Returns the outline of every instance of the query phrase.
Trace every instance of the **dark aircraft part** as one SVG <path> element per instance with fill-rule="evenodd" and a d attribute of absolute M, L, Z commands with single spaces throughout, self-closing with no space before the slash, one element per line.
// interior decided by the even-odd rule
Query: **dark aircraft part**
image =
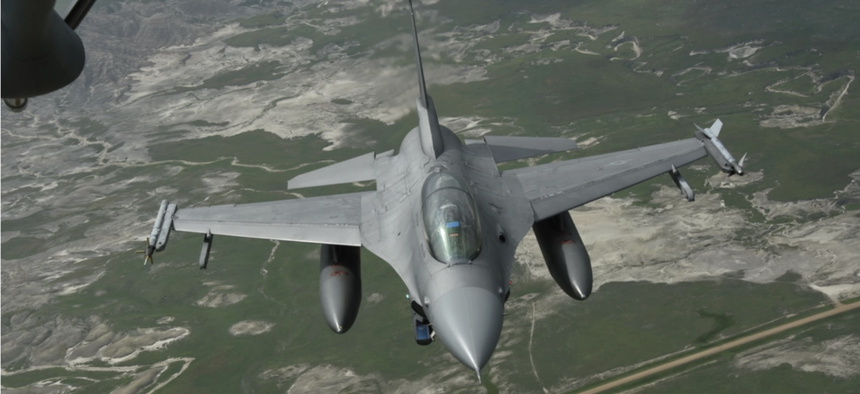
<path fill-rule="evenodd" d="M 214 236 L 211 232 L 204 235 L 204 239 L 203 244 L 201 250 L 199 261 L 199 265 L 200 269 L 206 269 L 208 265 L 208 261 L 210 254 L 211 249 Z"/>
<path fill-rule="evenodd" d="M 144 265 L 148 262 L 152 264 L 154 261 L 152 256 L 155 251 L 155 246 L 148 243 L 147 246 L 144 251 L 145 256 Z"/>
<path fill-rule="evenodd" d="M 85 53 L 81 39 L 65 21 L 53 9 L 55 0 L 2 0 L 2 86 L 2 98 L 28 98 L 48 93 L 59 89 L 71 83 L 81 74 L 85 61 Z"/>
<path fill-rule="evenodd" d="M 65 21 L 67 25 L 73 29 L 76 29 L 88 12 L 96 0 L 77 0 L 72 8 L 65 17 L 64 21 Z"/>
<path fill-rule="evenodd" d="M 564 212 L 535 223 L 533 229 L 551 276 L 566 294 L 578 300 L 584 300 L 591 294 L 593 278 L 590 259 L 579 234 L 568 212 Z"/>
<path fill-rule="evenodd" d="M 694 193 L 689 185 L 674 165 L 672 165 L 669 175 L 685 197 L 689 202 L 694 201 L 695 197 Z"/>
<path fill-rule="evenodd" d="M 340 334 L 347 332 L 353 324 L 358 314 L 361 298 L 360 259 L 360 247 L 350 246 L 330 245 L 322 244 L 321 248 L 320 267 L 320 299 L 323 312 L 326 322 L 333 331 Z"/>
<path fill-rule="evenodd" d="M 426 314 L 423 307 L 413 300 L 411 303 L 411 307 L 414 312 L 415 313 L 426 319 Z"/>
<path fill-rule="evenodd" d="M 3 101 L 7 108 L 14 112 L 21 112 L 26 109 L 29 101 L 27 98 L 21 98 L 5 99 L 4 97 Z"/>
<path fill-rule="evenodd" d="M 413 312 L 413 326 L 415 334 L 415 339 L 417 344 L 424 346 L 428 345 L 432 343 L 434 339 L 433 331 L 432 327 L 425 317 Z"/>

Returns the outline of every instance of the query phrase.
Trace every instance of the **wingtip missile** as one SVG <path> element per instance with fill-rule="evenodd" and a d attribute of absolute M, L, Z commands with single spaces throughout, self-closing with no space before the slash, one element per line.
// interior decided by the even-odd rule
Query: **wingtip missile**
<path fill-rule="evenodd" d="M 744 174 L 743 165 L 746 155 L 746 153 L 738 163 L 718 137 L 723 124 L 718 118 L 710 127 L 704 129 L 697 125 L 695 125 L 698 130 L 696 136 L 704 145 L 707 152 L 720 168 L 722 172 L 729 174 L 729 176 L 737 174 L 742 176 Z"/>
<path fill-rule="evenodd" d="M 160 251 L 165 248 L 172 225 L 172 218 L 176 208 L 176 204 L 169 204 L 167 200 L 162 200 L 154 225 L 150 234 L 146 240 L 147 244 L 146 249 L 138 253 L 145 253 L 144 262 L 144 266 L 148 263 L 152 264 L 154 261 L 152 256 L 155 251 Z"/>

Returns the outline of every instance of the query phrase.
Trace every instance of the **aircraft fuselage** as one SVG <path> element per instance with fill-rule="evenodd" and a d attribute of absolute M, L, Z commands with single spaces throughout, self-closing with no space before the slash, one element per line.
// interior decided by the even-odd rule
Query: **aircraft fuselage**
<path fill-rule="evenodd" d="M 441 127 L 445 150 L 437 159 L 430 158 L 422 151 L 417 127 L 406 136 L 397 155 L 376 158 L 377 191 L 362 199 L 362 245 L 394 267 L 409 290 L 410 298 L 422 306 L 443 344 L 463 363 L 477 369 L 484 365 L 494 350 L 501 331 L 503 303 L 509 288 L 510 272 L 516 248 L 533 221 L 532 210 L 519 185 L 504 181 L 488 148 L 484 144 L 463 145 L 454 133 Z M 462 180 L 468 180 L 466 186 L 474 201 L 480 228 L 480 251 L 468 261 L 443 263 L 434 257 L 424 216 L 423 187 L 428 178 L 437 172 L 447 172 Z"/>

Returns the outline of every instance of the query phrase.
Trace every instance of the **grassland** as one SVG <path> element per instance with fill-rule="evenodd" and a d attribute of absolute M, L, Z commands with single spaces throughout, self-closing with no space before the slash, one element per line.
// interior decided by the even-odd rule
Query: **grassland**
<path fill-rule="evenodd" d="M 280 243 L 271 263 L 267 263 L 273 242 L 217 238 L 209 270 L 201 271 L 196 266 L 199 237 L 175 233 L 167 253 L 157 254 L 155 266 L 141 267 L 139 256 L 130 252 L 112 261 L 106 276 L 80 293 L 64 297 L 36 313 L 50 316 L 58 312 L 69 318 L 96 314 L 109 321 L 116 332 L 157 325 L 155 321 L 164 316 L 174 316 L 173 326 L 189 327 L 194 335 L 169 346 L 170 357 L 195 357 L 187 372 L 165 389 L 165 393 L 193 390 L 220 392 L 239 383 L 260 391 L 275 390 L 277 381 L 257 378 L 263 371 L 301 364 L 329 364 L 351 370 L 360 375 L 381 374 L 383 379 L 418 379 L 429 371 L 423 365 L 428 362 L 442 366 L 453 362 L 441 346 L 420 347 L 412 344 L 408 303 L 402 298 L 406 291 L 392 269 L 369 253 L 363 253 L 363 282 L 367 293 L 380 293 L 384 298 L 376 304 L 364 301 L 358 322 L 347 335 L 330 334 L 318 312 L 316 246 Z M 701 344 L 703 335 L 713 338 L 730 335 L 791 313 L 811 308 L 821 303 L 824 297 L 790 282 L 759 285 L 733 280 L 677 284 L 619 283 L 607 284 L 585 304 L 569 300 L 559 305 L 557 313 L 536 323 L 532 353 L 544 385 L 556 385 L 573 376 L 580 378 Z M 499 348 L 522 356 L 508 358 L 502 368 L 510 372 L 510 380 L 526 390 L 538 390 L 529 365 L 527 340 L 531 308 L 513 309 L 506 318 L 506 327 L 518 331 L 519 342 Z M 219 308 L 208 308 L 195 305 L 211 288 L 206 281 L 235 286 L 230 291 L 249 295 L 240 303 Z M 259 336 L 233 337 L 227 328 L 241 320 L 264 320 L 275 324 L 273 330 Z M 512 299 L 531 293 L 547 295 L 556 290 L 547 282 L 527 282 L 515 287 Z M 147 352 L 120 366 L 155 363 L 166 358 L 166 352 Z M 732 316 L 735 325 L 723 326 L 701 316 L 701 310 Z M 14 375 L 16 384 L 22 385 L 46 378 L 44 372 L 37 375 Z M 67 376 L 61 370 L 54 376 Z"/>
<path fill-rule="evenodd" d="M 855 335 L 860 326 L 860 314 L 853 312 L 822 321 L 811 327 L 798 328 L 779 336 L 791 344 L 801 344 L 800 349 L 810 352 L 811 359 L 798 359 L 798 355 L 787 352 L 782 363 L 770 368 L 758 368 L 752 369 L 737 367 L 738 360 L 756 349 L 761 350 L 762 343 L 756 343 L 724 353 L 683 371 L 672 371 L 654 378 L 653 381 L 660 381 L 659 385 L 648 387 L 639 392 L 650 393 L 677 393 L 693 391 L 707 393 L 729 393 L 734 392 L 763 393 L 852 392 L 860 382 L 860 376 L 834 364 L 830 372 L 823 364 L 816 365 L 815 360 L 816 345 L 842 337 Z M 848 353 L 844 353 L 835 357 L 855 357 Z M 846 349 L 838 349 L 836 353 L 843 353 Z"/>

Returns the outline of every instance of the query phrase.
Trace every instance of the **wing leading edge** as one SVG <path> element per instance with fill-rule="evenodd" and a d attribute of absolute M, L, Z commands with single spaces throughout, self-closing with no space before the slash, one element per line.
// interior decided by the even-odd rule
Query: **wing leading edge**
<path fill-rule="evenodd" d="M 532 205 L 536 221 L 544 219 L 574 208 L 668 172 L 673 171 L 673 167 L 680 167 L 705 157 L 708 155 L 703 142 L 696 138 L 649 146 L 630 150 L 506 171 L 502 175 L 508 177 L 513 177 L 519 182 Z"/>
<path fill-rule="evenodd" d="M 176 231 L 241 237 L 338 245 L 361 246 L 361 239 L 359 226 L 361 222 L 361 197 L 369 192 L 356 193 L 259 203 L 178 209 L 173 216 L 172 225 Z"/>

